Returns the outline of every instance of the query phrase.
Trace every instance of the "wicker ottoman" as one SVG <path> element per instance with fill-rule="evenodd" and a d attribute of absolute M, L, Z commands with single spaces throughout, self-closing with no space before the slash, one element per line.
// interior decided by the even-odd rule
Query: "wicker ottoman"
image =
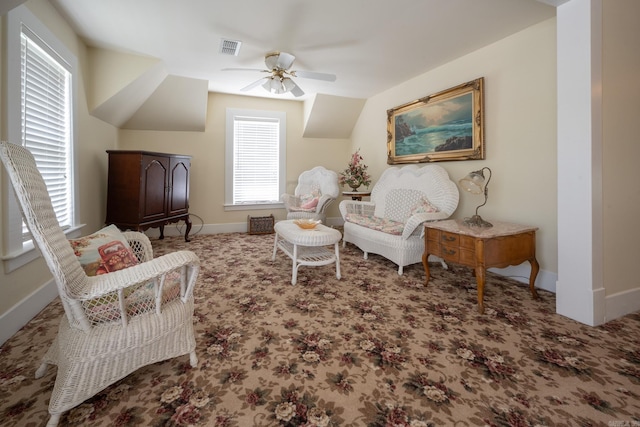
<path fill-rule="evenodd" d="M 303 265 L 308 266 L 318 266 L 336 263 L 336 278 L 340 279 L 339 248 L 339 242 L 343 236 L 339 231 L 320 224 L 313 229 L 302 229 L 291 220 L 278 221 L 275 225 L 275 237 L 272 260 L 275 260 L 277 249 L 280 248 L 285 254 L 291 258 L 293 263 L 292 270 L 292 285 L 296 285 L 298 268 Z M 334 245 L 334 251 L 330 251 L 327 246 Z"/>

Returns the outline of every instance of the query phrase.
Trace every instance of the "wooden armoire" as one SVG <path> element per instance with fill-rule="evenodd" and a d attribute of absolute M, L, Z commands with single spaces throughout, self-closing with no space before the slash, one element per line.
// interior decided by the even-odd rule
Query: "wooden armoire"
<path fill-rule="evenodd" d="M 131 230 L 142 231 L 154 227 L 160 227 L 160 239 L 164 239 L 164 225 L 180 221 L 185 221 L 185 241 L 189 241 L 189 235 L 192 225 L 189 215 L 189 187 L 191 156 L 144 151 L 124 150 L 107 150 L 109 158 L 108 171 L 108 186 L 106 224 L 114 224 L 122 230 Z"/>

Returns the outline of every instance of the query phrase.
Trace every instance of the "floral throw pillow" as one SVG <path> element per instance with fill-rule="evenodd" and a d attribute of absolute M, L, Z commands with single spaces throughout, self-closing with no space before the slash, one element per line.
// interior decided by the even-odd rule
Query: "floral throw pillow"
<path fill-rule="evenodd" d="M 319 188 L 313 188 L 310 193 L 306 194 L 301 194 L 299 197 L 299 203 L 298 207 L 295 207 L 289 210 L 293 211 L 297 211 L 310 212 L 314 212 L 317 205 L 321 194 Z"/>
<path fill-rule="evenodd" d="M 415 206 L 411 209 L 411 215 L 421 213 L 434 213 L 439 212 L 439 209 L 430 202 L 426 197 L 422 197 Z"/>
<path fill-rule="evenodd" d="M 301 206 L 310 202 L 314 199 L 318 199 L 320 196 L 320 192 L 319 188 L 313 188 L 310 193 L 302 194 L 300 196 L 300 200 Z"/>
<path fill-rule="evenodd" d="M 135 265 L 139 263 L 136 257 L 124 236 L 115 225 L 110 225 L 88 236 L 69 241 L 75 253 L 88 276 L 94 276 L 120 270 Z M 128 316 L 132 316 L 155 311 L 155 300 L 154 281 L 134 285 L 124 291 L 126 311 Z M 82 302 L 89 320 L 93 325 L 120 320 L 121 316 L 117 295 L 113 293 Z M 162 304 L 178 298 L 180 294 L 181 275 L 178 269 L 168 273 L 165 277 L 162 299 Z"/>
<path fill-rule="evenodd" d="M 75 239 L 71 239 L 70 243 L 83 268 L 88 276 L 93 276 L 107 273 L 123 269 L 138 264 L 138 261 L 124 236 L 115 225 L 110 225 L 90 235 Z"/>
<path fill-rule="evenodd" d="M 312 199 L 301 205 L 301 208 L 307 210 L 312 210 L 316 208 L 318 204 L 319 198 L 317 197 L 312 198 Z"/>

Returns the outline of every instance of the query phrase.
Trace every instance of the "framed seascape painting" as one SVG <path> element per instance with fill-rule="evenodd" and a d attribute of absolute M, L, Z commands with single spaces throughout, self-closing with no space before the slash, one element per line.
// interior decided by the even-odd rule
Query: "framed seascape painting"
<path fill-rule="evenodd" d="M 484 118 L 483 105 L 484 77 L 474 80 L 397 107 L 387 111 L 387 132 L 388 164 L 415 163 L 458 160 L 484 160 Z"/>

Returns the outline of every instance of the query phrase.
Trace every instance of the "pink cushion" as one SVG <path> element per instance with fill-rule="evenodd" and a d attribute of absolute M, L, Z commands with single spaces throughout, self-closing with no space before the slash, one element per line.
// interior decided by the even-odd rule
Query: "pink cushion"
<path fill-rule="evenodd" d="M 301 208 L 306 210 L 308 209 L 312 209 L 316 208 L 318 203 L 319 199 L 318 197 L 315 197 L 300 206 Z"/>

